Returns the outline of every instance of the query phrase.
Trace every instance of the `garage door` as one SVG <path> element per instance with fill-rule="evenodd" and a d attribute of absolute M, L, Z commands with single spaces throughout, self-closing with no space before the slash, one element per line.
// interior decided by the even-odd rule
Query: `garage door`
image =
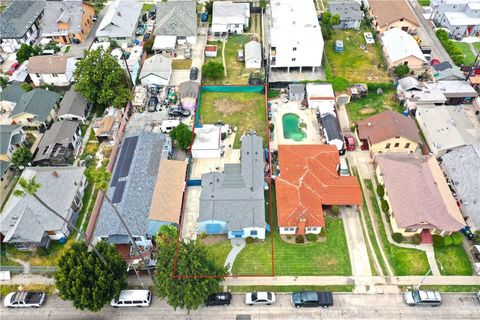
<path fill-rule="evenodd" d="M 206 230 L 208 234 L 217 234 L 221 232 L 221 228 L 220 224 L 216 223 L 212 224 L 207 224 L 206 226 Z"/>

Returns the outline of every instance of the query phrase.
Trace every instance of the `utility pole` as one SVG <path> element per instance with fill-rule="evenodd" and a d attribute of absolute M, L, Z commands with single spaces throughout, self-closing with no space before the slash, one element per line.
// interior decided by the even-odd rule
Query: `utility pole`
<path fill-rule="evenodd" d="M 476 69 L 477 63 L 480 57 L 480 51 L 477 51 L 476 57 L 471 67 L 470 68 L 468 73 L 467 74 L 465 81 L 468 81 L 471 75 L 472 75 L 472 71 L 474 71 Z"/>

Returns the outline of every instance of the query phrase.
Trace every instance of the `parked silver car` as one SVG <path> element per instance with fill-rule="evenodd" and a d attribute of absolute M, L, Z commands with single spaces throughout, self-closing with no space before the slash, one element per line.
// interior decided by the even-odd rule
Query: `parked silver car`
<path fill-rule="evenodd" d="M 252 293 L 247 293 L 245 297 L 245 303 L 248 305 L 270 305 L 274 303 L 275 303 L 275 294 L 272 292 L 250 292 Z"/>

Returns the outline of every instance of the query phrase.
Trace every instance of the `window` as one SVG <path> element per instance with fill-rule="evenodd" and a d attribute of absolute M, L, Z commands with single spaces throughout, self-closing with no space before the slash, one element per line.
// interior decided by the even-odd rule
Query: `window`
<path fill-rule="evenodd" d="M 293 51 L 297 51 L 297 48 L 295 47 L 293 47 Z"/>
<path fill-rule="evenodd" d="M 238 28 L 239 26 L 239 24 L 235 24 L 235 28 Z"/>
<path fill-rule="evenodd" d="M 395 143 L 394 146 L 396 148 L 400 147 L 399 146 L 399 143 Z"/>
<path fill-rule="evenodd" d="M 50 235 L 56 235 L 56 232 L 54 231 L 47 231 L 47 234 Z"/>
<path fill-rule="evenodd" d="M 389 149 L 391 145 L 391 143 L 387 143 L 386 145 L 386 149 Z"/>
<path fill-rule="evenodd" d="M 291 59 L 293 63 L 294 62 L 296 61 L 296 58 L 293 58 Z"/>
<path fill-rule="evenodd" d="M 409 148 L 410 144 L 411 143 L 406 143 L 405 146 L 405 148 Z"/>
<path fill-rule="evenodd" d="M 58 74 L 54 73 L 53 72 L 52 77 L 58 77 Z"/>
<path fill-rule="evenodd" d="M 408 232 L 415 232 L 418 230 L 415 228 L 406 228 L 405 231 Z"/>
<path fill-rule="evenodd" d="M 137 236 L 134 236 L 132 237 L 134 241 L 142 241 L 142 238 Z"/>
<path fill-rule="evenodd" d="M 251 230 L 250 233 L 251 236 L 257 236 L 258 232 L 255 230 Z"/>
<path fill-rule="evenodd" d="M 40 76 L 41 78 L 40 74 L 36 73 L 35 76 L 39 78 Z"/>

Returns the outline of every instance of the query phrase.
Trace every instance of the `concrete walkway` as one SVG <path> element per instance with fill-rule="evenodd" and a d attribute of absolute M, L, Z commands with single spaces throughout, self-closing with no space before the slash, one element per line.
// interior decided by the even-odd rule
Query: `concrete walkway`
<path fill-rule="evenodd" d="M 81 146 L 78 151 L 78 155 L 82 155 L 81 154 L 85 149 L 89 141 L 91 132 L 93 127 L 94 121 L 95 123 L 96 118 L 94 115 L 91 120 L 83 138 L 82 137 L 82 142 Z M 74 162 L 74 166 L 78 165 L 79 161 L 80 161 L 80 157 L 77 157 Z M 94 141 L 97 142 L 98 144 L 98 141 Z"/>
<path fill-rule="evenodd" d="M 95 183 L 92 187 L 92 192 L 90 195 L 88 203 L 86 204 L 87 208 L 87 211 L 90 206 L 92 201 L 95 201 L 95 198 L 97 198 L 93 196 L 96 195 L 95 192 Z M 81 230 L 83 230 L 84 225 L 87 223 L 88 212 L 86 212 L 83 217 L 79 228 Z M 78 241 L 80 239 L 81 235 L 81 234 L 77 232 L 76 240 Z"/>
<path fill-rule="evenodd" d="M 431 274 L 434 276 L 440 276 L 441 274 L 437 264 L 437 259 L 436 261 L 434 249 L 432 244 L 424 244 L 426 245 L 421 245 L 421 250 L 425 251 L 431 270 Z"/>
<path fill-rule="evenodd" d="M 227 77 L 227 69 L 225 57 L 225 49 L 228 39 L 229 38 L 222 40 L 223 44 L 222 49 L 222 60 L 224 68 L 224 76 Z"/>
<path fill-rule="evenodd" d="M 228 265 L 228 271 L 231 275 L 234 262 L 237 256 L 243 249 L 246 245 L 246 243 L 245 239 L 241 238 L 237 239 L 233 239 L 231 240 L 232 248 L 227 257 L 224 266 L 227 267 Z"/>
<path fill-rule="evenodd" d="M 23 273 L 25 274 L 29 274 L 30 272 L 30 263 L 13 257 L 7 254 L 8 259 L 9 259 L 19 264 L 23 267 Z"/>

